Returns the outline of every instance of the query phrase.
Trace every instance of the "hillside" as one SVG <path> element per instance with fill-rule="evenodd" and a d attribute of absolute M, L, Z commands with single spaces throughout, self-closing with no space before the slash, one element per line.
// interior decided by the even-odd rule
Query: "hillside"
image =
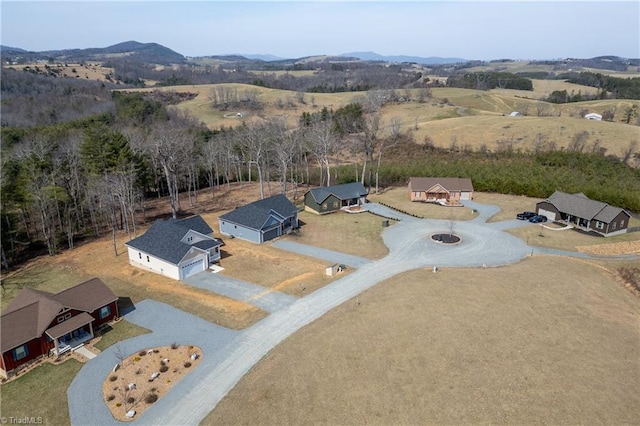
<path fill-rule="evenodd" d="M 410 132 L 415 140 L 421 144 L 429 136 L 434 146 L 479 149 L 484 145 L 489 150 L 511 149 L 531 151 L 541 144 L 546 148 L 555 145 L 556 149 L 566 148 L 579 133 L 588 132 L 584 150 L 603 148 L 607 154 L 619 155 L 634 141 L 638 141 L 638 126 L 622 123 L 622 112 L 634 102 L 622 100 L 587 101 L 559 105 L 535 100 L 547 95 L 547 91 L 563 87 L 561 82 L 556 82 L 552 87 L 543 84 L 533 92 L 527 92 L 530 98 L 522 98 L 522 91 L 498 89 L 489 91 L 480 91 L 467 89 L 439 88 L 432 89 L 432 98 L 424 103 L 417 102 L 418 88 L 411 91 L 414 101 L 384 106 L 381 110 L 382 133 L 386 134 L 391 118 L 398 118 L 403 132 Z M 302 113 L 318 111 L 324 107 L 335 110 L 350 103 L 361 101 L 366 97 L 366 92 L 330 93 L 305 94 L 305 105 L 297 101 L 295 92 L 238 84 L 224 85 L 172 86 L 154 89 L 134 89 L 144 91 L 190 92 L 198 95 L 192 99 L 178 104 L 175 108 L 188 112 L 212 129 L 238 126 L 244 122 L 261 121 L 272 118 L 285 118 L 291 127 L 296 126 Z M 213 109 L 208 93 L 222 87 L 242 93 L 252 93 L 263 108 L 259 111 L 224 111 Z M 584 120 L 584 111 L 601 113 L 606 110 L 614 110 L 618 112 L 613 122 Z M 589 87 L 565 84 L 564 89 L 588 91 Z M 520 117 L 509 117 L 510 112 L 518 110 L 526 114 Z M 242 118 L 237 117 L 236 112 L 243 112 Z"/>

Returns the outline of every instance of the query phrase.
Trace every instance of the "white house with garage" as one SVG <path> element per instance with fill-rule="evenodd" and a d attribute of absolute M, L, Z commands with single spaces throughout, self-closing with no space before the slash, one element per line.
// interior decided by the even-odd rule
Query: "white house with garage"
<path fill-rule="evenodd" d="M 126 243 L 128 250 L 129 263 L 133 266 L 147 270 L 178 280 L 182 280 L 190 276 L 208 269 L 212 264 L 220 259 L 220 248 L 224 243 L 212 236 L 214 230 L 199 216 L 193 216 L 182 220 L 172 219 L 156 221 L 143 235 Z"/>

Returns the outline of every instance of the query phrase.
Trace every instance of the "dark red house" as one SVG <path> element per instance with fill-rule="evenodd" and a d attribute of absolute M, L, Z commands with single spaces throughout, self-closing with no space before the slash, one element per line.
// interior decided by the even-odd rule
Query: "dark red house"
<path fill-rule="evenodd" d="M 93 338 L 96 328 L 118 317 L 117 297 L 100 279 L 94 278 L 55 294 L 26 288 L 22 289 L 1 315 L 0 322 L 0 346 L 2 353 L 0 368 L 0 376 L 7 378 L 8 373 L 42 356 L 51 355 L 57 356 L 81 346 L 85 342 Z"/>

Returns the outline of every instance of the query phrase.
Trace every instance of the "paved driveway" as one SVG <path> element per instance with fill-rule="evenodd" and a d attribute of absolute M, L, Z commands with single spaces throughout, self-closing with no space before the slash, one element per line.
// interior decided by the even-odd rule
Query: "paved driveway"
<path fill-rule="evenodd" d="M 200 422 L 256 363 L 278 344 L 296 331 L 320 317 L 330 310 L 384 280 L 406 271 L 423 267 L 498 266 L 517 262 L 533 252 L 522 240 L 502 231 L 513 226 L 523 226 L 520 221 L 497 225 L 484 223 L 487 219 L 498 211 L 497 207 L 468 202 L 468 207 L 477 209 L 480 216 L 472 221 L 454 222 L 454 232 L 462 238 L 460 244 L 448 246 L 433 242 L 429 237 L 434 233 L 449 232 L 451 223 L 444 220 L 423 220 L 400 214 L 371 203 L 366 207 L 384 216 L 403 219 L 396 224 L 384 230 L 382 236 L 390 252 L 384 259 L 362 262 L 356 271 L 294 302 L 282 304 L 268 316 L 251 327 L 237 332 L 222 329 L 190 315 L 181 313 L 165 305 L 159 312 L 157 302 L 145 301 L 127 319 L 154 330 L 153 334 L 130 339 L 120 344 L 129 354 L 150 346 L 168 344 L 175 342 L 201 346 L 204 351 L 203 361 L 198 365 L 197 374 L 191 374 L 133 423 L 153 425 L 194 425 Z M 115 423 L 101 399 L 101 384 L 115 362 L 111 348 L 93 360 L 88 362 L 75 379 L 68 392 L 72 423 L 76 425 Z M 307 246 L 284 245 L 289 249 L 305 251 L 310 250 Z M 323 250 L 321 256 L 339 256 L 344 259 L 344 254 L 328 253 Z M 251 297 L 251 292 L 243 288 L 240 292 L 241 297 Z"/>

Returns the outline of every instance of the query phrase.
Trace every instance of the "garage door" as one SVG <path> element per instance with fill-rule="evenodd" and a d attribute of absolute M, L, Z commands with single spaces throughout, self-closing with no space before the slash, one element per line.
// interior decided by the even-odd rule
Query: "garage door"
<path fill-rule="evenodd" d="M 544 209 L 539 209 L 538 214 L 544 216 L 546 216 L 549 221 L 554 221 L 556 218 L 556 213 L 551 211 L 548 211 Z"/>
<path fill-rule="evenodd" d="M 204 270 L 203 259 L 198 260 L 190 263 L 183 266 L 182 267 L 182 277 L 183 279 L 195 274 Z"/>
<path fill-rule="evenodd" d="M 274 228 L 270 230 L 269 230 L 264 233 L 263 241 L 265 242 L 275 238 L 278 237 L 278 232 L 279 228 Z"/>
<path fill-rule="evenodd" d="M 463 200 L 469 200 L 471 199 L 470 194 L 470 192 L 461 192 L 461 196 L 460 199 Z"/>

